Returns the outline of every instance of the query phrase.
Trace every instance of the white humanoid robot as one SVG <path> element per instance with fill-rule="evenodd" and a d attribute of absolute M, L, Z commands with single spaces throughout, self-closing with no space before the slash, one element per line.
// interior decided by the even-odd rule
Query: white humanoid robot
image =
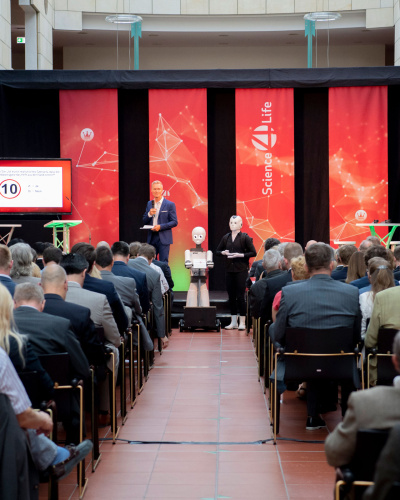
<path fill-rule="evenodd" d="M 196 244 L 196 248 L 185 251 L 185 267 L 190 269 L 191 275 L 190 285 L 187 295 L 186 307 L 210 307 L 209 294 L 206 281 L 207 277 L 207 268 L 214 268 L 213 256 L 211 251 L 207 251 L 202 248 L 202 243 L 205 239 L 206 235 L 205 229 L 201 227 L 195 227 L 192 231 L 192 241 Z"/>

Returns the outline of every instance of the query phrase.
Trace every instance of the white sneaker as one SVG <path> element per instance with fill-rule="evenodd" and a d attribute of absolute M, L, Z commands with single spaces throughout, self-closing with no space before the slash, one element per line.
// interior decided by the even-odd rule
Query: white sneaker
<path fill-rule="evenodd" d="M 237 329 L 238 327 L 237 321 L 237 317 L 236 315 L 232 315 L 231 318 L 231 323 L 224 328 L 228 330 L 234 329 Z"/>

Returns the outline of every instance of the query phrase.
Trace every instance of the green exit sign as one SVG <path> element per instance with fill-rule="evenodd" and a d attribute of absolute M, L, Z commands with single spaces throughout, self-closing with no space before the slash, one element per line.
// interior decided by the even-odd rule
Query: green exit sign
<path fill-rule="evenodd" d="M 17 37 L 17 44 L 25 44 L 25 37 Z"/>

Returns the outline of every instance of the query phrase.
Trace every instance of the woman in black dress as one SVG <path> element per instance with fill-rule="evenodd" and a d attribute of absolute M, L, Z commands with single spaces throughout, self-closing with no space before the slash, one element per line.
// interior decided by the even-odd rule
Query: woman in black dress
<path fill-rule="evenodd" d="M 251 237 L 240 231 L 243 225 L 242 218 L 234 214 L 230 219 L 229 226 L 231 231 L 223 237 L 216 250 L 216 255 L 224 256 L 225 260 L 226 280 L 226 286 L 229 298 L 230 311 L 231 315 L 231 323 L 224 329 L 234 329 L 245 330 L 246 309 L 245 300 L 245 296 L 246 280 L 248 275 L 249 259 L 256 256 L 256 251 Z M 240 317 L 239 326 L 237 319 L 238 312 Z"/>

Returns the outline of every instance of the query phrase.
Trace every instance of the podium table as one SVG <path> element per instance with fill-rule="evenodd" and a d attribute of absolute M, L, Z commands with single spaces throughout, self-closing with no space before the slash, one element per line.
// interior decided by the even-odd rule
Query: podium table
<path fill-rule="evenodd" d="M 80 220 L 54 220 L 44 225 L 44 227 L 51 228 L 53 229 L 53 242 L 54 246 L 58 248 L 62 248 L 62 252 L 69 253 L 70 228 L 78 225 L 83 222 Z"/>
<path fill-rule="evenodd" d="M 17 227 L 22 227 L 22 225 L 20 224 L 0 224 L 0 228 L 6 228 L 10 231 L 8 233 L 3 236 L 0 235 L 0 243 L 2 243 L 6 245 L 8 244 L 12 237 L 14 229 Z"/>
<path fill-rule="evenodd" d="M 357 223 L 356 226 L 365 227 L 369 227 L 371 232 L 371 235 L 378 237 L 383 244 L 384 244 L 386 248 L 389 248 L 393 235 L 396 230 L 400 225 L 400 223 L 387 223 L 383 222 L 381 223 Z M 391 228 L 388 234 L 387 234 L 383 237 L 381 237 L 376 233 L 375 228 L 378 227 L 389 227 Z"/>

